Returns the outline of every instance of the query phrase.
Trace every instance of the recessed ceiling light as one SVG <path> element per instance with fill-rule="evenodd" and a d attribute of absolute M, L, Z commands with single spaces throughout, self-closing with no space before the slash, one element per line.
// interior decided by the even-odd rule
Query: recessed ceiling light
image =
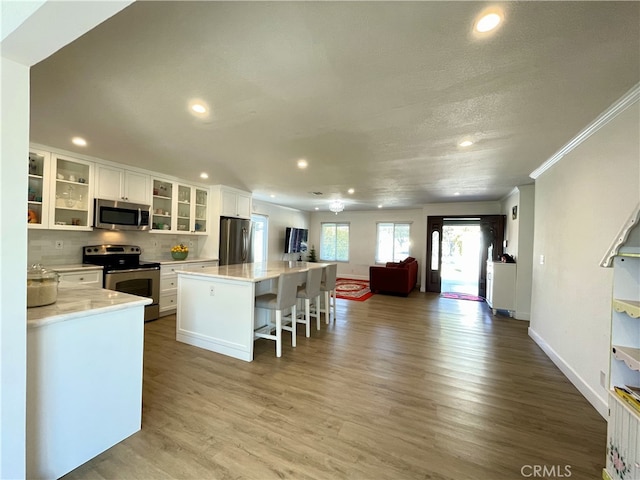
<path fill-rule="evenodd" d="M 460 194 L 460 192 L 456 192 L 455 191 L 454 196 L 459 196 Z"/>
<path fill-rule="evenodd" d="M 384 206 L 380 204 L 380 205 L 377 206 L 378 209 L 379 207 L 379 209 L 383 207 Z"/>
<path fill-rule="evenodd" d="M 353 194 L 355 192 L 354 188 L 349 188 L 348 191 L 349 194 Z"/>
<path fill-rule="evenodd" d="M 73 138 L 72 139 L 72 143 L 78 146 L 85 146 L 87 145 L 87 141 L 83 138 L 79 137 L 75 137 Z"/>
<path fill-rule="evenodd" d="M 208 174 L 204 172 L 200 174 L 200 178 L 204 179 L 208 179 Z"/>
<path fill-rule="evenodd" d="M 318 209 L 319 211 L 319 207 L 315 207 L 316 212 Z"/>
<path fill-rule="evenodd" d="M 460 141 L 459 146 L 463 147 L 467 147 L 473 145 L 473 142 L 469 140 L 465 140 L 461 142 Z"/>
<path fill-rule="evenodd" d="M 502 12 L 498 11 L 489 11 L 491 12 L 486 12 L 475 22 L 474 30 L 479 33 L 486 33 L 491 31 L 495 29 L 502 22 L 503 18 Z"/>
<path fill-rule="evenodd" d="M 201 114 L 206 112 L 207 110 L 205 106 L 201 104 L 193 104 L 191 107 L 192 110 L 197 113 Z"/>
<path fill-rule="evenodd" d="M 274 194 L 270 194 L 270 198 L 274 198 L 277 196 Z"/>
<path fill-rule="evenodd" d="M 303 159 L 299 159 L 297 162 L 297 164 L 298 168 L 303 169 L 307 168 L 308 164 L 307 160 Z"/>

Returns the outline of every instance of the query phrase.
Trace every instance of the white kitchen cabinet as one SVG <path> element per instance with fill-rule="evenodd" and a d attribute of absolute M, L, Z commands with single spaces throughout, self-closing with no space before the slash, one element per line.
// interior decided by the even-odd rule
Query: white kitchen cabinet
<path fill-rule="evenodd" d="M 487 304 L 492 308 L 494 316 L 498 310 L 504 310 L 508 311 L 511 317 L 515 311 L 516 291 L 516 263 L 506 263 L 487 261 L 486 288 L 486 298 Z"/>
<path fill-rule="evenodd" d="M 220 195 L 219 200 L 220 208 L 220 212 L 219 216 L 243 218 L 250 219 L 251 215 L 252 198 L 250 193 L 230 188 L 230 187 L 219 186 Z"/>
<path fill-rule="evenodd" d="M 95 197 L 103 199 L 120 200 L 134 203 L 149 204 L 150 198 L 150 176 L 145 174 L 108 165 L 98 163 L 96 166 L 96 180 Z"/>
<path fill-rule="evenodd" d="M 153 179 L 152 224 L 152 231 L 156 233 L 185 233 L 206 235 L 208 231 L 208 205 L 209 193 L 207 188 L 188 185 L 179 182 L 157 179 Z"/>
<path fill-rule="evenodd" d="M 87 161 L 57 154 L 51 154 L 51 178 L 49 200 L 49 228 L 63 230 L 81 230 L 88 231 L 92 230 L 93 212 L 93 185 L 94 163 Z"/>
<path fill-rule="evenodd" d="M 193 261 L 185 260 L 178 263 L 161 263 L 160 296 L 160 316 L 164 316 L 172 314 L 176 312 L 177 300 L 177 276 L 176 272 L 185 268 L 194 269 L 212 267 L 219 265 L 217 260 L 199 261 Z"/>
<path fill-rule="evenodd" d="M 29 228 L 49 228 L 49 208 L 50 196 L 49 192 L 51 179 L 50 174 L 50 153 L 34 149 L 29 150 L 28 166 L 29 170 L 28 179 L 28 215 L 27 219 Z"/>
<path fill-rule="evenodd" d="M 609 414 L 607 432 L 607 458 L 603 478 L 622 480 L 640 479 L 640 404 L 629 401 L 615 391 L 615 387 L 640 387 L 640 228 L 636 227 L 640 219 L 640 203 L 634 212 L 614 241 L 601 263 L 603 267 L 613 267 L 613 289 L 611 313 L 611 334 L 609 384 Z"/>

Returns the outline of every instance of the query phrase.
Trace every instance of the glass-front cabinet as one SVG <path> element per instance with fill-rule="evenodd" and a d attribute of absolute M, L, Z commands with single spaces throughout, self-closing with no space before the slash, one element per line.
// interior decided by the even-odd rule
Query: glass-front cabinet
<path fill-rule="evenodd" d="M 48 218 L 49 212 L 47 207 L 49 194 L 50 168 L 50 153 L 31 149 L 30 148 L 28 162 L 28 213 L 27 220 L 29 228 L 48 228 Z"/>
<path fill-rule="evenodd" d="M 192 197 L 192 188 L 184 185 L 178 184 L 178 190 L 177 209 L 178 213 L 177 218 L 177 230 L 183 232 L 191 232 L 192 214 L 191 203 Z"/>
<path fill-rule="evenodd" d="M 208 190 L 201 188 L 195 188 L 195 211 L 194 233 L 205 234 L 208 232 L 207 217 L 208 218 L 207 214 Z"/>
<path fill-rule="evenodd" d="M 153 179 L 152 196 L 152 230 L 157 231 L 171 231 L 173 227 L 172 217 L 174 196 L 173 191 L 173 182 L 159 179 Z"/>
<path fill-rule="evenodd" d="M 52 181 L 51 186 L 52 194 L 49 213 L 49 228 L 53 229 L 86 230 L 92 230 L 93 194 L 91 182 L 93 178 L 93 163 L 81 160 L 54 154 L 52 158 L 51 173 Z"/>

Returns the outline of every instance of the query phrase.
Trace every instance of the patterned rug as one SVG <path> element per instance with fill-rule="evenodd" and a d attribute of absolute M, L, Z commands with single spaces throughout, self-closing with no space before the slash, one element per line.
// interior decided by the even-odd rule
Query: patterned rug
<path fill-rule="evenodd" d="M 484 302 L 484 298 L 477 296 L 468 294 L 452 292 L 444 292 L 446 293 L 441 293 L 441 296 L 445 298 L 476 301 Z"/>
<path fill-rule="evenodd" d="M 360 301 L 365 301 L 373 295 L 369 288 L 369 281 L 365 280 L 350 279 L 344 278 L 336 278 L 336 298 Z"/>

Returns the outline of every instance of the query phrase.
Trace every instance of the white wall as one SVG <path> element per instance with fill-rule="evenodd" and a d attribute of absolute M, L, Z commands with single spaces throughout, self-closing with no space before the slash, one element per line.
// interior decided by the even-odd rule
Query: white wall
<path fill-rule="evenodd" d="M 349 232 L 350 236 L 349 262 L 338 262 L 338 276 L 353 278 L 369 279 L 369 267 L 375 264 L 377 222 L 398 222 L 411 224 L 410 236 L 411 240 L 410 255 L 418 259 L 425 248 L 425 228 L 424 218 L 420 209 L 398 210 L 386 210 L 382 209 L 369 211 L 351 211 L 345 210 L 337 215 L 330 212 L 312 212 L 309 245 L 315 245 L 319 259 L 321 223 L 328 222 L 345 222 L 350 224 Z M 418 267 L 422 269 L 420 262 Z"/>
<path fill-rule="evenodd" d="M 284 254 L 284 249 L 285 233 L 286 227 L 305 228 L 309 228 L 310 222 L 310 213 L 265 202 L 253 201 L 253 213 L 268 216 L 268 246 L 267 261 L 288 260 L 296 260 L 299 254 Z M 301 258 L 306 261 L 306 254 Z"/>
<path fill-rule="evenodd" d="M 507 240 L 507 246 L 505 252 L 513 256 L 516 260 L 517 265 L 516 296 L 516 307 L 515 318 L 523 320 L 530 320 L 533 250 L 533 244 L 535 201 L 535 186 L 531 184 L 516 187 L 502 203 L 502 212 L 506 217 L 505 240 Z M 512 219 L 512 210 L 513 206 L 517 206 L 517 219 Z"/>
<path fill-rule="evenodd" d="M 533 282 L 530 334 L 590 402 L 606 417 L 606 389 L 600 385 L 600 373 L 609 371 L 612 271 L 598 266 L 600 260 L 640 198 L 640 107 L 636 102 L 566 155 L 536 180 Z M 545 255 L 545 263 L 540 265 L 539 256 Z"/>

